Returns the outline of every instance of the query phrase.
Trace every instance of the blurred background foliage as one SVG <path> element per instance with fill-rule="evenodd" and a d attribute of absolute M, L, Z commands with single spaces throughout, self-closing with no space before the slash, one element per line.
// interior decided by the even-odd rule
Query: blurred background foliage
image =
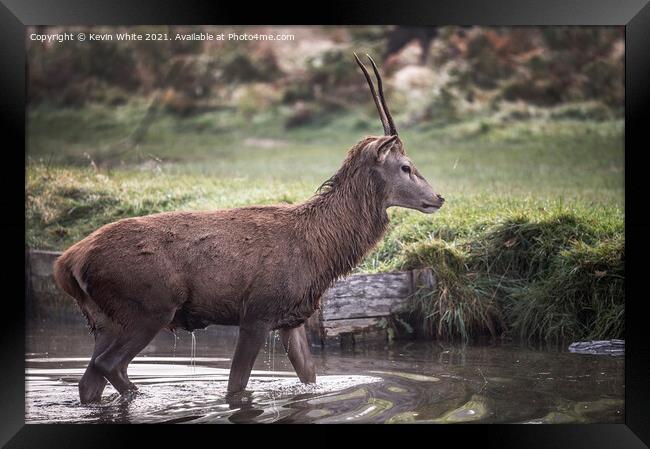
<path fill-rule="evenodd" d="M 614 27 L 534 27 L 514 28 L 451 27 L 430 28 L 374 27 L 293 27 L 271 30 L 296 34 L 295 41 L 133 41 L 73 42 L 45 44 L 29 41 L 29 105 L 34 106 L 43 103 L 59 106 L 79 106 L 89 103 L 116 105 L 124 103 L 134 96 L 146 97 L 163 89 L 162 104 L 164 109 L 177 114 L 196 114 L 217 108 L 232 108 L 245 114 L 264 108 L 284 106 L 285 122 L 288 127 L 306 124 L 332 112 L 361 103 L 371 107 L 371 100 L 352 58 L 353 51 L 370 53 L 381 66 L 385 74 L 395 114 L 411 125 L 432 120 L 453 120 L 470 112 L 516 110 L 515 114 L 527 114 L 521 104 L 550 107 L 566 103 L 590 102 L 589 107 L 562 112 L 569 115 L 605 116 L 623 113 L 623 29 Z M 164 32 L 168 33 L 270 31 L 265 28 L 171 27 L 108 28 L 94 27 L 92 32 Z M 40 32 L 53 33 L 58 29 L 41 27 Z"/>

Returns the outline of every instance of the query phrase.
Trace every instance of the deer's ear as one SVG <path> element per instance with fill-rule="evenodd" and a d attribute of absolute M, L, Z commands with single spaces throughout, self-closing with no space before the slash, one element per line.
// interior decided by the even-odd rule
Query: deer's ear
<path fill-rule="evenodd" d="M 379 164 L 383 163 L 390 152 L 393 149 L 397 142 L 397 136 L 387 136 L 389 137 L 384 137 L 380 139 L 376 142 L 376 148 L 375 150 L 377 155 L 376 160 Z"/>

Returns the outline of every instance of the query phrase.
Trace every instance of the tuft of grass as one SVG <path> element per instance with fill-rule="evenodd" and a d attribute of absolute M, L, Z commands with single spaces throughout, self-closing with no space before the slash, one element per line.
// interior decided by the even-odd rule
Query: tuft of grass
<path fill-rule="evenodd" d="M 476 273 L 471 272 L 471 268 L 468 264 L 468 255 L 462 247 L 439 240 L 414 245 L 405 255 L 404 268 L 408 269 L 425 266 L 433 268 L 436 276 L 436 285 L 434 289 L 420 288 L 412 298 L 411 311 L 419 325 L 419 329 L 425 336 L 447 339 L 459 336 L 464 340 L 488 330 L 493 337 L 504 327 L 499 311 L 495 306 L 494 298 L 490 298 L 476 281 Z"/>
<path fill-rule="evenodd" d="M 514 215 L 497 218 L 492 225 L 476 224 L 475 230 L 465 230 L 463 237 L 448 242 L 437 238 L 407 246 L 400 260 L 402 269 L 429 267 L 435 272 L 437 284 L 433 290 L 417 291 L 411 306 L 411 312 L 421 320 L 421 326 L 426 335 L 447 338 L 459 337 L 467 339 L 473 336 L 506 332 L 511 336 L 527 340 L 562 341 L 571 339 L 622 338 L 624 334 L 624 235 L 622 215 L 613 210 L 598 212 L 599 220 L 580 209 L 557 209 L 540 215 L 522 208 Z"/>
<path fill-rule="evenodd" d="M 527 340 L 563 341 L 569 339 L 603 339 L 624 337 L 624 243 L 622 235 L 590 245 L 583 241 L 572 241 L 567 249 L 560 251 L 550 263 L 546 274 L 540 280 L 513 292 L 504 299 L 504 311 L 511 325 L 513 333 Z"/>

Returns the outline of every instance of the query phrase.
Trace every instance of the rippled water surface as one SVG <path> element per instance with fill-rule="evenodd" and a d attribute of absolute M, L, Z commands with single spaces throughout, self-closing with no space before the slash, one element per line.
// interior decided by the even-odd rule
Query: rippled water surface
<path fill-rule="evenodd" d="M 624 423 L 624 361 L 622 357 L 581 355 L 555 350 L 527 348 L 513 345 L 468 345 L 427 342 L 399 342 L 358 346 L 349 350 L 313 348 L 318 377 L 316 385 L 305 386 L 298 381 L 278 339 L 270 335 L 256 362 L 248 387 L 249 393 L 230 401 L 225 400 L 230 361 L 236 340 L 231 331 L 215 326 L 195 333 L 196 346 L 193 351 L 191 334 L 163 332 L 129 365 L 128 376 L 140 389 L 132 397 L 120 397 L 110 385 L 105 389 L 101 404 L 80 405 L 76 387 L 92 351 L 93 340 L 83 325 L 41 324 L 31 325 L 27 339 L 26 372 L 26 423 L 263 423 L 334 423 L 357 422 L 390 423 L 422 422 L 431 423 Z"/>

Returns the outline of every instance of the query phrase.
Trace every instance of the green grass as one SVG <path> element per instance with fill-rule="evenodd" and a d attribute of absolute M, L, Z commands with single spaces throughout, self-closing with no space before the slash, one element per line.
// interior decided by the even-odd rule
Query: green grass
<path fill-rule="evenodd" d="M 155 164 L 154 157 L 161 161 L 160 167 L 165 174 L 199 174 L 223 178 L 268 179 L 282 182 L 297 181 L 316 186 L 336 170 L 348 149 L 365 135 L 381 133 L 375 117 L 359 110 L 339 116 L 333 113 L 322 117 L 314 125 L 285 131 L 282 125 L 283 109 L 266 111 L 251 117 L 229 111 L 217 111 L 181 119 L 165 114 L 159 115 L 150 129 L 144 142 L 135 149 L 125 152 L 122 142 L 137 126 L 138 121 L 144 114 L 145 104 L 133 103 L 110 109 L 99 106 L 89 106 L 82 109 L 51 109 L 44 106 L 30 112 L 28 119 L 28 154 L 31 159 L 53 165 L 88 165 L 91 159 L 100 166 L 118 168 L 125 164 Z M 444 196 L 478 194 L 517 197 L 523 196 L 576 198 L 623 204 L 623 121 L 545 120 L 511 121 L 488 117 L 477 117 L 467 121 L 439 127 L 401 127 L 400 131 L 408 152 L 420 170 Z"/>
<path fill-rule="evenodd" d="M 399 128 L 408 152 L 420 170 L 448 202 L 433 216 L 401 209 L 391 209 L 391 226 L 385 238 L 357 269 L 365 273 L 429 266 L 437 273 L 437 289 L 421 292 L 414 298 L 411 317 L 419 331 L 429 336 L 466 338 L 488 333 L 540 340 L 622 337 L 623 333 L 624 225 L 623 124 L 620 120 L 598 121 L 566 119 L 512 121 L 488 117 L 478 117 L 442 126 Z M 265 111 L 251 117 L 222 110 L 182 119 L 163 114 L 157 118 L 142 145 L 124 154 L 120 143 L 135 128 L 144 106 L 134 102 L 111 110 L 93 105 L 80 110 L 59 110 L 42 107 L 29 113 L 26 222 L 28 247 L 62 250 L 104 224 L 120 218 L 171 210 L 211 209 L 255 204 L 292 203 L 307 199 L 338 167 L 348 148 L 365 135 L 378 133 L 375 120 L 364 111 L 322 117 L 315 125 L 285 131 L 282 126 L 283 110 Z"/>

